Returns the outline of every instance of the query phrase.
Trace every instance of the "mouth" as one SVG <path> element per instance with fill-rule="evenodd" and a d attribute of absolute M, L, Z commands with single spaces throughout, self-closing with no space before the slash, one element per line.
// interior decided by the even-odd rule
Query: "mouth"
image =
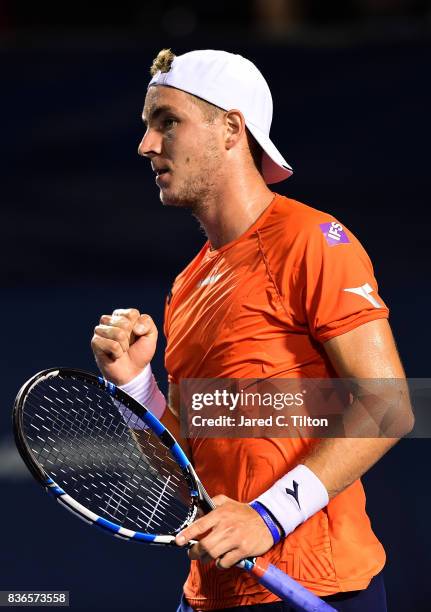
<path fill-rule="evenodd" d="M 170 172 L 168 168 L 162 168 L 156 171 L 156 176 L 155 180 L 157 185 L 162 186 L 160 185 L 167 181 L 165 180 L 168 176 L 169 172 Z"/>
<path fill-rule="evenodd" d="M 156 173 L 157 178 L 170 171 L 166 168 L 161 168 L 163 169 L 158 170 Z"/>
<path fill-rule="evenodd" d="M 157 169 L 155 168 L 153 168 L 154 171 L 156 175 L 156 179 L 157 178 L 170 171 L 168 167 L 162 167 Z"/>

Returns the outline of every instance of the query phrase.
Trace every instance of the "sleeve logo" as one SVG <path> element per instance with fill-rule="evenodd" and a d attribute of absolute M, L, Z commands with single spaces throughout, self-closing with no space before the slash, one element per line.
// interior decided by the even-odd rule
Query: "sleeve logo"
<path fill-rule="evenodd" d="M 335 221 L 320 224 L 319 226 L 329 246 L 335 246 L 339 244 L 346 243 L 351 243 L 342 225 Z"/>
<path fill-rule="evenodd" d="M 353 293 L 358 295 L 364 298 L 372 304 L 376 308 L 382 308 L 382 304 L 380 304 L 378 300 L 370 294 L 375 290 L 367 283 L 363 285 L 358 287 L 348 288 L 344 288 L 343 291 Z"/>

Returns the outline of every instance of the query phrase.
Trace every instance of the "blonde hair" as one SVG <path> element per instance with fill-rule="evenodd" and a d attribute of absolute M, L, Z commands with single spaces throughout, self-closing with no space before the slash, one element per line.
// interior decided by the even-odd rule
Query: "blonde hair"
<path fill-rule="evenodd" d="M 161 50 L 153 61 L 150 71 L 151 76 L 153 76 L 159 71 L 163 73 L 169 72 L 171 68 L 175 55 L 171 50 L 166 48 Z"/>

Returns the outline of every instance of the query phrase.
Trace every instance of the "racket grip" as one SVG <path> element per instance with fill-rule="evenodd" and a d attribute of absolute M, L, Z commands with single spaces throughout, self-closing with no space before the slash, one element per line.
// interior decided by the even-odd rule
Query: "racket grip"
<path fill-rule="evenodd" d="M 245 566 L 245 569 L 255 577 L 259 583 L 288 603 L 296 610 L 300 612 L 335 612 L 334 608 L 315 595 L 310 591 L 298 583 L 285 573 L 262 558 L 258 558 L 255 563 Z"/>

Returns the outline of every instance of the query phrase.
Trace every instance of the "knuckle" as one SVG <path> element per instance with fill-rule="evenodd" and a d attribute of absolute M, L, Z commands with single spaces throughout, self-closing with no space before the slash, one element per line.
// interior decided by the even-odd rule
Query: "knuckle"
<path fill-rule="evenodd" d="M 216 495 L 213 499 L 214 504 L 215 503 L 217 507 L 219 512 L 223 511 L 221 510 L 222 506 L 224 506 L 229 498 L 222 494 L 218 494 L 220 495 Z"/>
<path fill-rule="evenodd" d="M 117 309 L 114 309 L 111 316 L 114 317 L 124 316 L 126 312 L 126 309 L 119 308 L 115 308 Z"/>
<path fill-rule="evenodd" d="M 103 349 L 103 339 L 99 334 L 95 333 L 94 334 L 91 340 L 91 346 L 98 349 Z"/>
<path fill-rule="evenodd" d="M 135 308 L 128 308 L 123 311 L 124 315 L 129 319 L 135 319 L 140 316 L 140 311 Z"/>
<path fill-rule="evenodd" d="M 128 340 L 128 335 L 124 330 L 120 329 L 118 329 L 118 330 L 116 333 L 117 339 L 120 341 L 124 341 Z"/>
<path fill-rule="evenodd" d="M 148 325 L 153 328 L 156 328 L 154 321 L 151 316 L 147 314 L 142 314 L 144 315 L 140 315 L 139 319 L 141 323 Z"/>
<path fill-rule="evenodd" d="M 119 358 L 123 353 L 123 351 L 121 347 L 118 343 L 115 342 L 115 343 L 111 350 L 112 354 L 117 358 Z"/>
<path fill-rule="evenodd" d="M 123 320 L 136 320 L 140 315 L 140 313 L 137 309 L 133 308 L 118 308 L 113 311 L 112 316 L 118 318 L 116 319 L 120 318 Z"/>
<path fill-rule="evenodd" d="M 247 538 L 244 537 L 240 539 L 239 546 L 238 545 L 239 550 L 243 553 L 248 549 L 248 542 Z"/>
<path fill-rule="evenodd" d="M 220 522 L 221 521 L 225 522 L 229 520 L 230 514 L 226 509 L 225 507 L 219 507 L 218 514 Z"/>
<path fill-rule="evenodd" d="M 129 320 L 125 317 L 115 317 L 115 318 L 111 323 L 112 327 L 118 329 L 125 329 L 128 324 L 129 324 Z"/>
<path fill-rule="evenodd" d="M 129 331 L 131 331 L 133 327 L 133 325 L 130 319 L 124 318 L 121 322 L 121 326 L 124 330 Z"/>
<path fill-rule="evenodd" d="M 225 531 L 226 537 L 233 538 L 238 535 L 238 529 L 231 525 L 229 525 L 225 527 Z"/>

